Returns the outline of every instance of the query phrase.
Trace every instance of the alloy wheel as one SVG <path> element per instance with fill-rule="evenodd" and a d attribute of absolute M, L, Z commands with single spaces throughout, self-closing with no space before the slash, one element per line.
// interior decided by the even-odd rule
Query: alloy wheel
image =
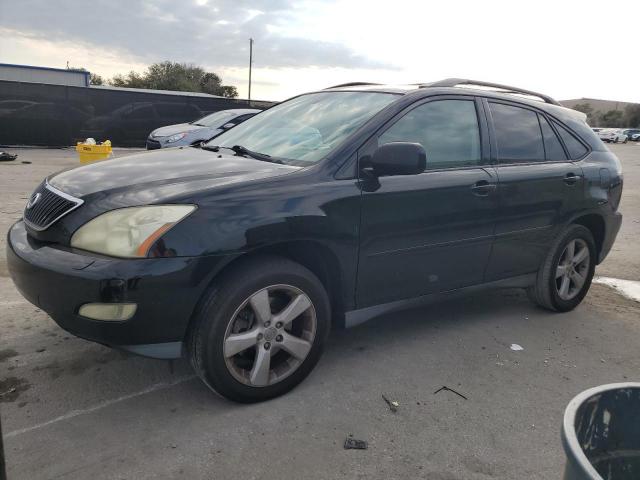
<path fill-rule="evenodd" d="M 267 287 L 255 292 L 236 310 L 227 327 L 224 339 L 224 353 L 225 363 L 230 373 L 241 383 L 254 387 L 264 387 L 280 382 L 297 370 L 309 353 L 313 345 L 317 326 L 317 319 L 315 309 L 309 297 L 295 286 L 281 284 Z"/>
<path fill-rule="evenodd" d="M 587 279 L 590 265 L 590 252 L 587 243 L 583 240 L 579 238 L 570 241 L 566 246 L 559 260 L 555 274 L 555 283 L 558 294 L 561 299 L 567 301 L 573 299 L 582 289 Z"/>

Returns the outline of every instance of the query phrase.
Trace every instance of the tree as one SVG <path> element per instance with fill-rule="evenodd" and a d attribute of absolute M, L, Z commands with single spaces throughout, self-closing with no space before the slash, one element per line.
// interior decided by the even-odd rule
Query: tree
<path fill-rule="evenodd" d="M 602 115 L 602 124 L 607 127 L 624 127 L 624 113 L 620 110 L 609 110 Z"/>
<path fill-rule="evenodd" d="M 585 103 L 580 103 L 575 105 L 572 109 L 587 114 L 587 123 L 592 126 L 597 126 L 599 122 L 600 112 L 594 110 L 591 104 L 587 102 L 583 102 Z"/>
<path fill-rule="evenodd" d="M 640 104 L 634 104 L 628 105 L 625 109 L 625 123 L 627 127 L 634 128 L 640 128 Z"/>
<path fill-rule="evenodd" d="M 145 78 L 144 78 L 139 74 L 131 70 L 128 74 L 124 75 L 116 75 L 108 82 L 112 85 L 117 87 L 138 88 L 149 88 Z"/>
<path fill-rule="evenodd" d="M 222 85 L 222 80 L 218 75 L 212 72 L 207 72 L 201 67 L 191 64 L 164 61 L 150 65 L 145 72 L 141 74 L 131 71 L 126 76 L 117 75 L 110 81 L 111 85 L 119 87 L 142 88 L 164 90 L 199 92 L 223 96 L 229 98 L 234 98 L 238 96 L 236 87 Z"/>
<path fill-rule="evenodd" d="M 90 85 L 103 85 L 104 83 L 104 79 L 99 75 L 98 74 L 90 73 Z M 87 72 L 89 71 L 86 68 L 82 67 L 74 67 L 67 65 L 67 70 L 71 70 Z"/>
<path fill-rule="evenodd" d="M 102 85 L 104 84 L 104 80 L 103 79 L 100 75 L 92 73 L 90 73 L 90 85 Z"/>

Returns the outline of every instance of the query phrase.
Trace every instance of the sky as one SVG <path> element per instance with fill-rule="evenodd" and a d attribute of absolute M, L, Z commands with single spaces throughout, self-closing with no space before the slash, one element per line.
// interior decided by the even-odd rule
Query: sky
<path fill-rule="evenodd" d="M 41 0 L 0 0 L 0 62 L 63 68 L 67 65 L 83 67 L 106 78 L 133 70 L 141 72 L 151 63 L 167 60 L 197 64 L 222 76 L 223 83 L 237 86 L 241 98 L 247 97 L 249 49 L 249 37 L 254 39 L 252 99 L 282 100 L 300 93 L 352 81 L 387 83 L 423 83 L 451 77 L 468 78 L 512 85 L 548 94 L 558 99 L 593 98 L 640 102 L 640 63 L 634 49 L 640 24 L 640 17 L 621 6 L 592 1 L 538 0 L 534 1 L 446 1 L 268 0 Z"/>

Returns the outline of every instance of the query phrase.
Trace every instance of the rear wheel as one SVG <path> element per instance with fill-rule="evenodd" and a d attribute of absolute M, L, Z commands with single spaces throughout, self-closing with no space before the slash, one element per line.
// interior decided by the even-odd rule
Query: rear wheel
<path fill-rule="evenodd" d="M 550 310 L 562 312 L 571 310 L 577 306 L 587 294 L 594 274 L 596 261 L 596 249 L 593 235 L 586 227 L 579 225 L 571 225 L 555 242 L 537 274 L 535 285 L 529 288 L 528 293 L 530 298 L 539 305 Z"/>
<path fill-rule="evenodd" d="M 188 346 L 190 360 L 196 372 L 205 383 L 216 392 L 232 400 L 242 402 L 257 402 L 281 395 L 292 389 L 308 375 L 319 360 L 330 326 L 330 311 L 328 297 L 321 283 L 314 274 L 304 267 L 287 259 L 276 257 L 265 257 L 244 264 L 219 280 L 206 295 L 199 309 L 189 335 Z"/>

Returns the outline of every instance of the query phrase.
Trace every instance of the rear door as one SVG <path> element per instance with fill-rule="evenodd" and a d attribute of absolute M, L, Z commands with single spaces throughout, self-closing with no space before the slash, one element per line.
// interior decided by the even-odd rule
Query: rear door
<path fill-rule="evenodd" d="M 587 149 L 571 133 L 541 112 L 520 104 L 493 100 L 483 100 L 490 123 L 493 157 L 499 180 L 499 199 L 500 205 L 495 232 L 496 236 L 485 280 L 490 281 L 536 272 L 548 251 L 550 244 L 559 231 L 560 226 L 581 208 L 583 200 L 583 175 L 579 164 L 571 160 L 568 143 L 573 142 L 575 149 L 572 157 L 577 159 L 587 153 Z M 562 142 L 559 136 L 567 133 L 567 142 Z"/>
<path fill-rule="evenodd" d="M 425 148 L 427 159 L 425 172 L 415 175 L 371 177 L 363 173 L 360 183 L 362 189 L 361 232 L 357 294 L 357 303 L 360 308 L 435 292 L 440 292 L 480 283 L 489 257 L 497 208 L 496 177 L 489 163 L 486 125 L 478 114 L 483 108 L 473 97 L 463 96 L 433 97 L 410 108 L 391 122 L 358 153 L 361 167 L 379 145 L 392 142 L 418 142 Z"/>

